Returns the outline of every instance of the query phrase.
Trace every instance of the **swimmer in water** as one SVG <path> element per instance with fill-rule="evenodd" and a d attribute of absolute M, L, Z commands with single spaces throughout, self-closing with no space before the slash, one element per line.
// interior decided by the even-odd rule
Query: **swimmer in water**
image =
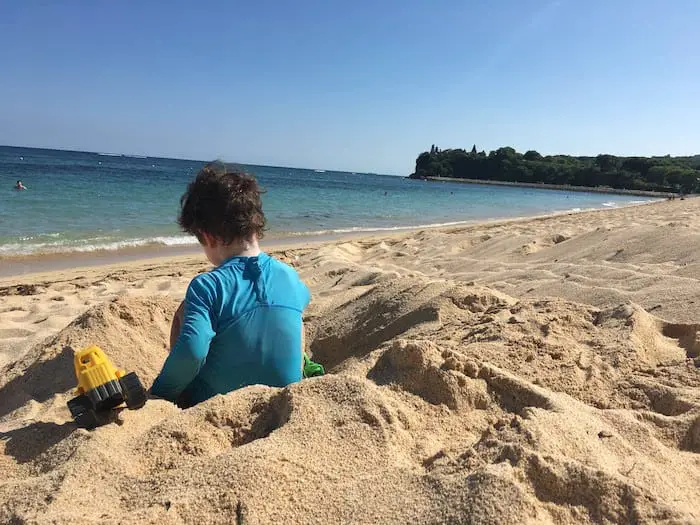
<path fill-rule="evenodd" d="M 15 189 L 18 190 L 25 190 L 27 189 L 23 184 L 21 180 L 19 180 L 16 182 Z"/>

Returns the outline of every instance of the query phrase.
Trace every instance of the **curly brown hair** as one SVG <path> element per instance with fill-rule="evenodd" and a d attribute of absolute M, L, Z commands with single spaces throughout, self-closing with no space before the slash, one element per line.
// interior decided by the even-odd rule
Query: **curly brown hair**
<path fill-rule="evenodd" d="M 184 231 L 195 235 L 202 242 L 202 233 L 206 233 L 228 244 L 238 240 L 250 239 L 255 234 L 258 239 L 263 238 L 266 220 L 262 208 L 261 191 L 255 178 L 241 171 L 235 170 L 229 171 L 228 167 L 222 163 L 217 162 L 208 164 L 200 170 L 196 177 L 188 186 L 180 201 L 181 207 L 178 223 Z"/>

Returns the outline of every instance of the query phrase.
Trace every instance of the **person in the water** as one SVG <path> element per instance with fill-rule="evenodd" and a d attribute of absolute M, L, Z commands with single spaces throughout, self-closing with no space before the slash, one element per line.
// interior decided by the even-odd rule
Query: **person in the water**
<path fill-rule="evenodd" d="M 18 190 L 24 190 L 28 189 L 24 185 L 21 180 L 19 180 L 16 182 L 15 189 Z"/>
<path fill-rule="evenodd" d="M 261 251 L 258 242 L 263 236 L 265 223 L 259 188 L 255 179 L 241 172 L 226 170 L 225 166 L 211 165 L 201 170 L 182 197 L 179 223 L 183 230 L 196 236 L 206 256 L 215 268 L 194 278 L 190 283 L 184 300 L 174 317 L 171 329 L 171 351 L 151 388 L 151 395 L 172 401 L 182 407 L 192 406 L 213 396 L 254 384 L 282 387 L 302 379 L 304 341 L 302 315 L 310 300 L 310 293 L 293 268 Z"/>

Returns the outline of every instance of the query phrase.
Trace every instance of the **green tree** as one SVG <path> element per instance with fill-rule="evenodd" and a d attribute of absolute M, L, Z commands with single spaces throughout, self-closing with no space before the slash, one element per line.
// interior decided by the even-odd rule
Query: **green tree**
<path fill-rule="evenodd" d="M 502 147 L 497 150 L 496 151 L 496 157 L 500 158 L 511 159 L 516 157 L 517 153 L 515 149 L 511 147 Z"/>
<path fill-rule="evenodd" d="M 647 173 L 647 181 L 652 184 L 659 188 L 663 187 L 667 185 L 666 176 L 667 169 L 662 166 L 657 165 L 650 168 Z"/>
<path fill-rule="evenodd" d="M 537 161 L 542 159 L 542 155 L 537 152 L 538 151 L 532 150 L 528 150 L 524 155 L 524 159 L 530 161 Z"/>
<path fill-rule="evenodd" d="M 434 144 L 429 152 L 421 153 L 416 160 L 416 169 L 412 177 L 421 178 L 435 176 L 507 181 L 564 184 L 593 187 L 606 186 L 622 189 L 638 189 L 691 192 L 698 192 L 700 188 L 700 155 L 691 157 L 617 157 L 606 153 L 593 157 L 576 157 L 557 155 L 544 157 L 532 149 L 521 155 L 513 147 L 502 147 L 487 154 L 483 151 L 476 153 L 476 145 L 468 152 L 463 149 L 448 149 L 442 151 Z"/>
<path fill-rule="evenodd" d="M 611 171 L 617 169 L 617 159 L 614 155 L 602 154 L 596 157 L 596 164 L 602 172 Z"/>

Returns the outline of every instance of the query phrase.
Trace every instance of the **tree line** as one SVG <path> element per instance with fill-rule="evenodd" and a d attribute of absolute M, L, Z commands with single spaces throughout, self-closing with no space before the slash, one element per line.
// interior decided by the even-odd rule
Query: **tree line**
<path fill-rule="evenodd" d="M 476 145 L 469 151 L 462 149 L 440 149 L 435 145 L 417 157 L 415 171 L 409 178 L 440 177 L 578 186 L 683 193 L 696 193 L 700 188 L 700 155 L 685 157 L 620 157 L 604 154 L 593 157 L 578 157 L 563 155 L 544 156 L 533 150 L 521 154 L 511 147 L 502 147 L 487 154 L 483 151 L 477 151 Z"/>

